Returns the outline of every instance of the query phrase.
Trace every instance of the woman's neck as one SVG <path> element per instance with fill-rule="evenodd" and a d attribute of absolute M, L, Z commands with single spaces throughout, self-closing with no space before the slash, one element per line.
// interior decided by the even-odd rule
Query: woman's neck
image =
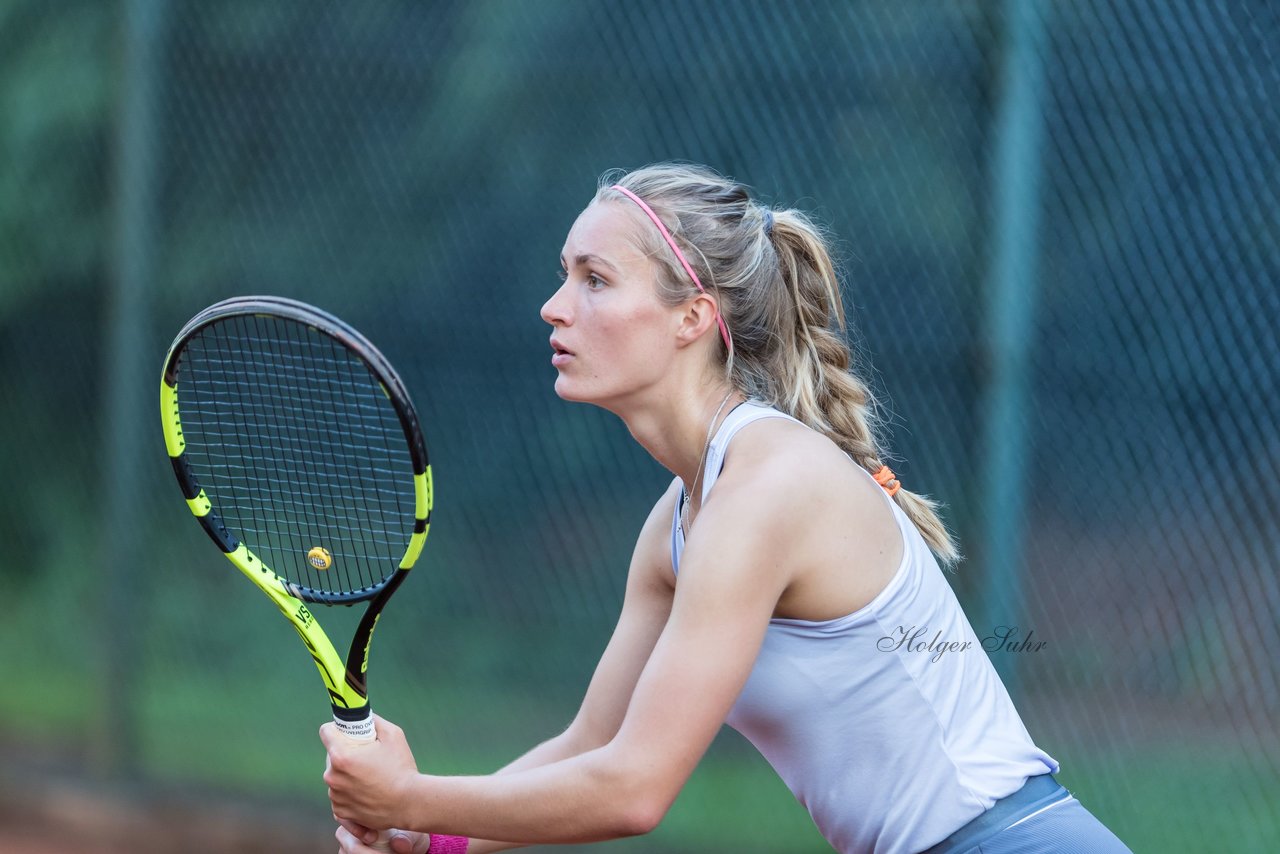
<path fill-rule="evenodd" d="M 682 480 L 688 493 L 693 495 L 696 481 L 701 480 L 699 471 L 711 437 L 732 408 L 747 397 L 722 379 L 714 384 L 692 388 L 687 394 L 667 396 L 647 405 L 637 405 L 617 412 L 639 444 L 662 465 Z"/>

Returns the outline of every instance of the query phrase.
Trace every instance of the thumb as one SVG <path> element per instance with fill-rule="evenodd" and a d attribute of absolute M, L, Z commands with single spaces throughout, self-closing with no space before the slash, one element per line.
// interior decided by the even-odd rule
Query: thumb
<path fill-rule="evenodd" d="M 393 830 L 389 839 L 389 844 L 394 854 L 414 854 L 419 850 L 415 843 L 429 839 L 428 835 Z M 428 850 L 425 845 L 420 851 L 424 852 Z"/>

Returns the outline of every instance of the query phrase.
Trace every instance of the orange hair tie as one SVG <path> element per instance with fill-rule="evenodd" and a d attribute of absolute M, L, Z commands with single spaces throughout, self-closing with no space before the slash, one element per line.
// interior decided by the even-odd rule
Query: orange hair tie
<path fill-rule="evenodd" d="M 899 491 L 901 484 L 897 477 L 887 465 L 883 465 L 880 469 L 873 474 L 874 480 L 887 491 L 889 496 L 892 497 Z"/>

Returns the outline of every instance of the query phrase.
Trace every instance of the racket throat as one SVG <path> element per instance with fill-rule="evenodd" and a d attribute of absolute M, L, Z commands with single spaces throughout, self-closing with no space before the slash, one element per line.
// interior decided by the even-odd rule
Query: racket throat
<path fill-rule="evenodd" d="M 349 665 L 345 675 L 345 680 L 346 685 L 360 696 L 367 697 L 368 693 L 366 679 L 364 673 L 354 672 L 351 670 Z"/>
<path fill-rule="evenodd" d="M 347 685 L 361 697 L 367 697 L 368 693 L 366 676 L 373 633 L 381 614 L 375 610 L 378 602 L 366 612 L 357 629 L 347 660 L 344 679 Z"/>
<path fill-rule="evenodd" d="M 374 632 L 386 603 L 408 574 L 406 570 L 399 570 L 393 574 L 386 585 L 371 602 L 361 619 L 354 634 L 346 663 L 344 682 L 362 698 L 368 697 L 367 678 L 368 659 Z"/>

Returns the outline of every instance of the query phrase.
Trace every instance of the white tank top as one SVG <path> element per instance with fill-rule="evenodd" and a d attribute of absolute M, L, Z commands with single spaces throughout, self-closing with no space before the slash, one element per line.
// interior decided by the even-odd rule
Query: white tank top
<path fill-rule="evenodd" d="M 811 815 L 824 837 L 841 853 L 910 854 L 937 843 L 1035 775 L 1057 772 L 1059 763 L 1034 744 L 926 542 L 904 512 L 885 495 L 905 543 L 903 559 L 889 583 L 870 603 L 853 613 L 827 621 L 772 619 L 753 670 L 726 721 L 760 751 Z M 750 401 L 735 408 L 718 429 L 707 453 L 702 497 L 705 502 L 721 470 L 726 449 L 737 431 L 759 419 L 790 416 Z M 672 564 L 677 574 L 684 541 L 677 506 L 672 528 Z M 938 654 L 941 644 L 967 644 Z"/>

